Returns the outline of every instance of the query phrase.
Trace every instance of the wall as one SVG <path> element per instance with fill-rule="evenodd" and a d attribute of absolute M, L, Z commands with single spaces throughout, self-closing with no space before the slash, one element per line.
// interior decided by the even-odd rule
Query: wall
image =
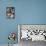
<path fill-rule="evenodd" d="M 16 36 L 18 31 L 17 30 L 17 20 L 15 16 L 15 19 L 7 19 L 6 16 L 6 7 L 12 6 L 16 7 L 15 4 L 16 6 L 16 1 L 15 0 L 13 1 L 11 0 L 11 2 L 8 0 L 0 0 L 0 44 L 7 44 L 9 42 L 8 38 L 8 34 L 11 32 L 16 32 Z M 15 42 L 17 43 L 17 41 L 18 43 L 17 38 Z M 10 5 L 9 6 L 9 4 L 10 4 Z"/>
<path fill-rule="evenodd" d="M 16 14 L 19 18 L 18 17 L 19 22 L 18 20 L 17 23 L 22 24 L 46 24 L 46 0 L 17 0 L 16 3 Z"/>
<path fill-rule="evenodd" d="M 0 44 L 3 44 L 1 43 L 5 44 L 6 43 L 7 45 L 8 41 L 7 37 L 9 33 L 9 32 L 13 32 L 13 31 L 17 33 L 18 32 L 17 29 L 17 24 L 46 24 L 46 0 L 11 0 L 11 4 L 9 0 L 0 0 Z M 6 18 L 6 7 L 8 6 L 14 6 L 16 11 L 16 13 L 15 11 L 16 15 L 15 19 L 9 19 L 11 20 L 7 19 Z M 9 5 L 10 4 L 12 5 Z M 16 41 L 17 43 L 17 40 Z"/>

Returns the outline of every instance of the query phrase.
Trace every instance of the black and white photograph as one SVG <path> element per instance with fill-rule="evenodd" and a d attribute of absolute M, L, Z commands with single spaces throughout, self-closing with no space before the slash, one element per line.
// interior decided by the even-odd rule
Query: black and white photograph
<path fill-rule="evenodd" d="M 6 14 L 7 18 L 12 19 L 16 18 L 15 17 L 15 7 L 6 7 Z"/>
<path fill-rule="evenodd" d="M 40 46 L 40 42 L 42 46 L 44 42 L 45 44 L 46 42 L 46 25 L 37 25 L 25 24 L 21 24 L 19 25 L 18 26 L 18 30 L 19 36 L 18 34 L 20 46 L 32 46 L 30 45 L 34 46 L 35 45 L 33 44 L 38 45 Z"/>

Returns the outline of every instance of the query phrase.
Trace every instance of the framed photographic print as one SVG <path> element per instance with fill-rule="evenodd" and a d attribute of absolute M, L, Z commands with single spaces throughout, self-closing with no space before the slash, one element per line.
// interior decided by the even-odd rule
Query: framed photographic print
<path fill-rule="evenodd" d="M 6 15 L 8 19 L 14 19 L 15 17 L 15 7 L 6 7 Z"/>
<path fill-rule="evenodd" d="M 44 25 L 40 24 L 42 25 L 38 24 L 34 24 L 36 25 L 30 24 L 19 24 L 18 27 L 18 38 L 20 39 L 19 42 L 22 40 L 26 40 L 37 41 L 46 41 L 46 25 L 42 24 Z M 20 34 L 19 35 L 19 33 L 20 33 Z M 19 36 L 20 36 L 20 37 L 19 38 Z"/>

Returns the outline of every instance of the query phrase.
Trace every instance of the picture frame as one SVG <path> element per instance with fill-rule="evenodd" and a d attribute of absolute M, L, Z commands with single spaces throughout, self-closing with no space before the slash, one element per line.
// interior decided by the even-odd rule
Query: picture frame
<path fill-rule="evenodd" d="M 6 7 L 6 17 L 9 19 L 15 19 L 15 7 Z"/>

